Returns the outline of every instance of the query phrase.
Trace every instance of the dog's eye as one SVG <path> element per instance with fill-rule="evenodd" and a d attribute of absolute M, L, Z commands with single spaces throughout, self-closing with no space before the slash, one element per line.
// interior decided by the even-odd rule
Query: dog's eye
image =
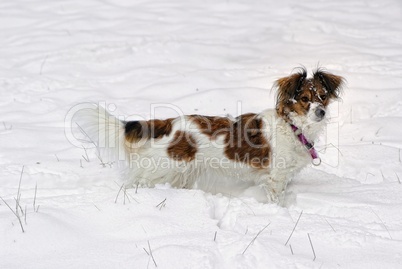
<path fill-rule="evenodd" d="M 327 97 L 326 95 L 321 95 L 320 98 L 322 101 L 325 101 Z"/>
<path fill-rule="evenodd" d="M 301 97 L 301 101 L 307 103 L 305 102 L 309 102 L 309 98 L 304 96 L 305 97 Z"/>

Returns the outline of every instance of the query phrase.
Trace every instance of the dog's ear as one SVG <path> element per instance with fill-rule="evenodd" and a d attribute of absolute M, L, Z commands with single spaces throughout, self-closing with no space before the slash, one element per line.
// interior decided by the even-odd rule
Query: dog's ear
<path fill-rule="evenodd" d="M 342 88 L 345 83 L 345 79 L 343 77 L 332 74 L 318 69 L 314 74 L 314 80 L 318 81 L 320 84 L 324 86 L 332 98 L 338 98 L 340 94 Z"/>
<path fill-rule="evenodd" d="M 287 77 L 282 78 L 278 79 L 274 85 L 274 86 L 277 90 L 277 94 L 276 92 L 277 98 L 277 109 L 281 110 L 280 106 L 281 107 L 285 106 L 286 104 L 290 102 L 291 99 L 295 99 L 297 95 L 300 91 L 303 83 L 306 78 L 307 74 L 306 70 L 303 68 L 301 68 L 298 73 L 293 74 Z"/>

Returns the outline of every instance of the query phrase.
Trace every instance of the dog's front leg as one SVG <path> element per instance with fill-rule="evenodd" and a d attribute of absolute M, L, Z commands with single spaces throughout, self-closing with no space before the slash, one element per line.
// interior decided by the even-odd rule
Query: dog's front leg
<path fill-rule="evenodd" d="M 259 186 L 265 190 L 267 196 L 268 202 L 273 203 L 275 203 L 279 205 L 282 205 L 284 200 L 286 187 L 288 183 L 288 181 L 286 177 L 282 176 L 278 176 L 274 178 L 269 178 Z"/>

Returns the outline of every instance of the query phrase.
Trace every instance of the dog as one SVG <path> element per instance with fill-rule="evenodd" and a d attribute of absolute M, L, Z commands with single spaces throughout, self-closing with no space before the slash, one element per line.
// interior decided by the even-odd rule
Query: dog
<path fill-rule="evenodd" d="M 153 187 L 157 184 L 167 184 L 179 188 L 197 188 L 212 192 L 228 193 L 230 182 L 241 188 L 239 193 L 250 194 L 259 201 L 273 203 L 282 203 L 287 185 L 295 174 L 312 162 L 317 165 L 321 162 L 313 144 L 327 124 L 327 107 L 331 101 L 338 99 L 345 81 L 343 77 L 332 74 L 320 68 L 314 71 L 311 78 L 307 78 L 306 68 L 301 68 L 296 72 L 277 80 L 273 87 L 276 91 L 276 107 L 257 114 L 251 113 L 241 115 L 235 118 L 215 116 L 187 115 L 175 118 L 134 121 L 118 120 L 99 105 L 85 116 L 90 119 L 82 128 L 87 138 L 99 148 L 106 148 L 118 153 L 120 159 L 125 159 L 127 164 L 123 177 L 129 186 Z"/>

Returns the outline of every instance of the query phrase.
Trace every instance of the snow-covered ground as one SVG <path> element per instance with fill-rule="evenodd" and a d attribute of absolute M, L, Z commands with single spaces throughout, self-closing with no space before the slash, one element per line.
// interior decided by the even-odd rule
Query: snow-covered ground
<path fill-rule="evenodd" d="M 5 201 L 0 200 L 0 268 L 192 268 L 399 268 L 402 261 L 402 29 L 402 3 L 398 0 L 327 1 L 319 0 L 294 1 L 220 0 L 147 0 L 139 1 L 119 0 L 29 1 L 0 1 L 0 197 Z M 259 203 L 254 200 L 193 190 L 173 189 L 163 185 L 153 189 L 130 189 L 121 193 L 117 167 L 102 166 L 92 151 L 75 147 L 68 139 L 68 112 L 82 102 L 103 102 L 116 114 L 142 118 L 175 116 L 177 107 L 187 114 L 221 115 L 260 111 L 274 106 L 273 82 L 302 64 L 310 70 L 320 65 L 348 80 L 341 102 L 332 105 L 332 122 L 321 140 L 322 165 L 318 168 L 308 167 L 289 186 L 285 207 Z M 14 213 L 19 192 L 21 209 L 27 214 L 21 218 L 24 234 Z"/>

